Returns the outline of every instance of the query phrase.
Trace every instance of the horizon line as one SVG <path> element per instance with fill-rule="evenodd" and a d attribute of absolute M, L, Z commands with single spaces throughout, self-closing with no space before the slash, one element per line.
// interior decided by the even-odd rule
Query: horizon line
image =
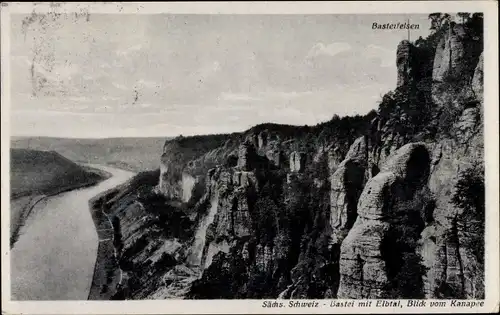
<path fill-rule="evenodd" d="M 350 118 L 358 116 L 365 116 L 369 114 L 373 111 L 378 112 L 378 105 L 377 108 L 369 110 L 363 114 L 359 113 L 355 113 L 340 115 L 334 112 L 330 118 L 322 121 L 319 121 L 313 125 L 307 124 L 299 125 L 268 121 L 250 125 L 239 130 L 229 132 L 217 133 L 210 133 L 184 134 L 180 133 L 175 135 L 162 135 L 140 136 L 106 136 L 102 137 L 82 136 L 62 136 L 40 135 L 9 135 L 10 141 L 14 138 L 41 138 L 64 139 L 87 140 L 123 139 L 134 139 L 166 138 L 173 139 L 180 136 L 186 137 L 218 135 L 228 135 L 238 133 L 243 133 L 257 126 L 264 125 L 273 125 L 297 127 L 314 127 L 329 122 L 336 116 L 341 119 L 346 118 Z"/>

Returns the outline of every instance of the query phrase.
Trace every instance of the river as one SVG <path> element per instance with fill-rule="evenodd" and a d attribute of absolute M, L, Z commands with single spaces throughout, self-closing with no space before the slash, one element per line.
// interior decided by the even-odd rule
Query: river
<path fill-rule="evenodd" d="M 91 198 L 104 191 L 123 183 L 132 177 L 134 173 L 107 166 L 97 165 L 90 166 L 111 173 L 112 177 L 93 186 L 63 193 L 47 198 L 36 205 L 20 231 L 20 236 L 11 251 L 11 300 L 86 300 L 90 289 L 97 252 L 98 238 L 90 212 L 88 203 Z"/>

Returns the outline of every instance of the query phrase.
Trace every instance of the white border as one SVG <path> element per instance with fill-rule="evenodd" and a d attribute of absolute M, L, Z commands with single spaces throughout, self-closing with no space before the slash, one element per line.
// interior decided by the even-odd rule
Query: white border
<path fill-rule="evenodd" d="M 1 125 L 2 209 L 2 313 L 13 314 L 128 314 L 203 313 L 207 314 L 272 313 L 278 314 L 301 313 L 387 313 L 398 312 L 405 313 L 484 312 L 499 312 L 499 200 L 498 196 L 499 186 L 498 107 L 498 4 L 494 1 L 400 1 L 314 2 L 243 2 L 155 3 L 151 2 L 137 3 L 64 3 L 52 8 L 50 3 L 9 3 L 1 8 Z M 9 158 L 10 132 L 9 117 L 10 95 L 10 61 L 8 57 L 10 49 L 10 13 L 30 13 L 34 10 L 38 12 L 75 12 L 133 14 L 175 13 L 206 14 L 348 14 L 421 13 L 442 12 L 484 12 L 485 29 L 484 36 L 485 45 L 484 58 L 485 136 L 486 184 L 487 189 L 486 202 L 487 207 L 486 220 L 486 294 L 485 307 L 472 309 L 459 307 L 451 308 L 342 308 L 337 309 L 328 307 L 316 308 L 261 308 L 261 300 L 217 300 L 115 301 L 106 301 L 102 302 L 86 301 L 71 302 L 65 301 L 24 302 L 10 301 L 9 212 Z"/>

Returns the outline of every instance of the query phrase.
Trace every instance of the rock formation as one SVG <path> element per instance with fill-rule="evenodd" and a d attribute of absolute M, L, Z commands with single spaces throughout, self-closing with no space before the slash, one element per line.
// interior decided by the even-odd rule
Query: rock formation
<path fill-rule="evenodd" d="M 478 47 L 482 44 L 479 38 L 474 37 L 464 24 L 457 24 L 452 22 L 439 42 L 436 49 L 432 77 L 434 81 L 442 82 L 453 78 L 455 79 L 460 77 L 465 78 L 469 78 L 473 75 L 477 60 L 482 48 Z"/>
<path fill-rule="evenodd" d="M 361 193 L 365 180 L 365 174 L 367 163 L 367 150 L 365 137 L 360 137 L 354 142 L 346 156 L 345 160 L 341 163 L 333 174 L 330 179 L 330 205 L 331 209 L 330 218 L 330 222 L 333 232 L 331 241 L 335 244 L 341 244 L 345 236 L 352 226 L 357 216 L 357 205 L 359 196 Z"/>
<path fill-rule="evenodd" d="M 397 87 L 409 84 L 411 76 L 412 69 L 411 52 L 412 46 L 409 41 L 403 41 L 398 45 L 397 50 L 396 62 L 397 70 Z"/>
<path fill-rule="evenodd" d="M 246 171 L 250 170 L 254 167 L 256 154 L 254 146 L 251 144 L 246 142 L 241 145 L 240 146 L 238 150 L 238 160 L 237 167 L 241 169 Z"/>
<path fill-rule="evenodd" d="M 290 171 L 293 172 L 300 172 L 304 170 L 305 164 L 305 157 L 304 153 L 300 152 L 293 151 L 290 155 L 290 163 L 289 161 L 290 167 Z"/>
<path fill-rule="evenodd" d="M 452 25 L 449 29 L 445 36 L 441 38 L 436 49 L 432 79 L 441 82 L 450 77 L 455 76 L 461 73 L 465 70 L 463 60 L 465 52 L 464 41 L 465 32 L 462 25 Z"/>
<path fill-rule="evenodd" d="M 143 208 L 132 209 L 160 227 L 174 215 L 182 218 L 181 246 L 174 251 L 164 251 L 175 258 L 177 267 L 164 271 L 166 286 L 173 288 L 174 273 L 190 274 L 178 265 L 194 265 L 199 275 L 184 291 L 189 298 L 409 298 L 484 298 L 484 260 L 481 255 L 482 217 L 479 209 L 466 209 L 453 198 L 467 188 L 462 179 L 468 171 L 479 178 L 481 165 L 484 158 L 482 110 L 483 102 L 483 65 L 481 32 L 471 23 L 446 25 L 414 43 L 403 41 L 397 48 L 397 88 L 383 97 L 378 111 L 363 116 L 339 118 L 311 127 L 264 124 L 236 134 L 179 138 L 166 142 L 160 165 L 161 173 L 157 189 L 161 194 L 142 199 Z M 152 229 L 119 214 L 125 228 L 126 248 L 133 248 L 134 230 L 148 229 L 148 241 L 165 228 Z M 131 262 L 148 267 L 148 249 L 141 249 L 137 257 L 131 254 Z M 141 283 L 134 296 L 160 296 L 163 289 L 148 293 L 149 285 Z M 112 199 L 114 204 L 127 196 L 124 202 L 130 207 L 131 196 L 124 193 Z M 165 255 L 168 267 L 172 261 Z"/>
<path fill-rule="evenodd" d="M 267 146 L 268 149 L 266 150 L 265 155 L 272 164 L 278 167 L 280 167 L 283 162 L 283 153 L 281 149 L 281 145 L 279 141 L 275 140 L 268 143 Z"/>
<path fill-rule="evenodd" d="M 483 68 L 484 64 L 483 59 L 483 54 L 482 52 L 479 58 L 478 63 L 475 69 L 474 74 L 472 81 L 472 88 L 478 100 L 482 101 L 483 97 L 483 88 L 484 84 L 483 77 Z"/>
<path fill-rule="evenodd" d="M 391 282 L 394 272 L 390 267 L 398 257 L 393 257 L 404 253 L 390 253 L 387 251 L 397 251 L 397 246 L 391 248 L 387 244 L 393 242 L 395 238 L 401 236 L 391 232 L 399 222 L 394 221 L 396 216 L 410 216 L 416 211 L 420 211 L 414 203 L 418 203 L 418 197 L 417 193 L 427 179 L 429 164 L 429 155 L 425 144 L 413 143 L 402 147 L 396 153 L 384 166 L 379 173 L 368 181 L 359 199 L 358 210 L 358 217 L 341 246 L 340 269 L 340 283 L 338 293 L 338 298 L 391 298 Z"/>

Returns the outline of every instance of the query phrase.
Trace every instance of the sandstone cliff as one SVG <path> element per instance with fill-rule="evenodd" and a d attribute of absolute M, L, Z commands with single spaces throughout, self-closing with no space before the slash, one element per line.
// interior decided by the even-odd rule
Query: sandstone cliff
<path fill-rule="evenodd" d="M 426 38 L 412 42 L 404 41 L 398 46 L 396 58 L 398 86 L 382 98 L 378 111 L 355 117 L 333 117 L 330 121 L 310 127 L 302 127 L 266 124 L 256 126 L 245 132 L 225 135 L 178 138 L 166 142 L 160 165 L 160 174 L 156 183 L 145 188 L 143 197 L 134 199 L 113 198 L 111 209 L 128 202 L 117 214 L 123 227 L 132 231 L 122 233 L 125 244 L 123 263 L 125 269 L 132 270 L 127 262 L 145 266 L 151 280 L 129 284 L 131 298 L 151 297 L 226 298 L 480 298 L 484 296 L 484 239 L 483 126 L 482 120 L 483 92 L 482 33 L 481 16 L 476 14 L 467 22 L 460 24 L 447 23 Z M 143 213 L 152 219 L 149 231 L 164 231 L 137 244 L 133 240 L 147 230 L 136 222 L 129 203 L 140 199 Z M 162 267 L 155 265 L 159 247 L 166 262 Z M 175 228 L 172 219 L 182 223 L 182 229 Z"/>
<path fill-rule="evenodd" d="M 429 122 L 438 125 L 437 132 L 432 139 L 426 139 L 425 143 L 412 143 L 402 146 L 389 147 L 390 157 L 385 161 L 379 159 L 377 165 L 381 171 L 369 180 L 363 190 L 357 206 L 357 219 L 342 245 L 340 260 L 340 280 L 338 298 L 451 298 L 484 298 L 484 272 L 482 252 L 477 249 L 485 244 L 471 245 L 471 240 L 484 242 L 484 220 L 479 211 L 481 206 L 475 207 L 479 215 L 467 216 L 463 207 L 457 206 L 458 189 L 464 173 L 473 172 L 481 179 L 483 158 L 483 129 L 481 116 L 482 92 L 482 57 L 479 57 L 481 38 L 472 38 L 477 34 L 464 25 L 451 24 L 442 35 L 436 48 L 433 64 L 431 94 L 434 103 Z M 403 136 L 404 142 L 425 139 L 425 134 L 420 130 L 407 137 Z M 407 69 L 401 68 L 402 85 L 412 82 L 407 77 Z M 397 53 L 404 55 L 409 51 L 405 42 Z"/>

